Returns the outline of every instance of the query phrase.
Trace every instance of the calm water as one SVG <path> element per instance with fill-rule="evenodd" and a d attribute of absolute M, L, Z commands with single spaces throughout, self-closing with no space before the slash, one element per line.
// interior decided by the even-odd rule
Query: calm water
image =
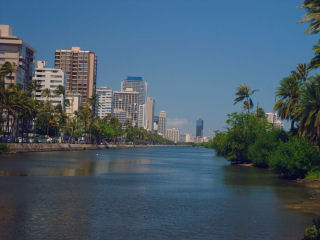
<path fill-rule="evenodd" d="M 308 197 L 306 189 L 289 182 L 278 179 L 269 172 L 252 168 L 230 166 L 226 160 L 216 157 L 212 150 L 187 147 L 160 147 L 155 148 L 73 152 L 35 153 L 0 157 L 0 239 L 210 239 L 267 239 L 299 239 L 303 234 L 305 226 L 311 222 L 312 215 L 285 209 L 284 205 Z"/>

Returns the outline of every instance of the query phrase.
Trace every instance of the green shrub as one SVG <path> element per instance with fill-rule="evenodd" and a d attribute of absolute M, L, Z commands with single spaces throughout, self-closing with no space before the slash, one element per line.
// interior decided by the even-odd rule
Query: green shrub
<path fill-rule="evenodd" d="M 291 137 L 288 142 L 279 142 L 279 145 L 276 150 L 272 152 L 269 158 L 269 163 L 276 173 L 278 173 L 287 178 L 291 179 L 304 178 L 309 171 L 315 166 L 319 165 L 320 160 L 320 156 L 315 146 L 309 143 L 301 137 Z"/>
<path fill-rule="evenodd" d="M 319 240 L 320 238 L 320 219 L 314 219 L 313 221 L 313 225 L 310 227 L 306 228 L 304 236 L 305 237 L 301 240 Z"/>
<path fill-rule="evenodd" d="M 263 132 L 265 132 L 269 129 L 271 129 L 271 125 L 264 119 L 258 118 L 255 114 L 251 113 L 233 113 L 228 115 L 228 120 L 226 121 L 228 125 L 227 129 L 223 132 L 217 131 L 215 136 L 212 141 L 212 148 L 214 148 L 219 156 L 223 156 L 236 163 L 246 163 L 250 162 L 248 158 L 248 150 L 249 146 L 255 142 L 257 137 Z"/>
<path fill-rule="evenodd" d="M 259 135 L 255 142 L 251 145 L 249 146 L 248 153 L 248 158 L 254 165 L 255 166 L 265 168 L 269 167 L 269 165 L 268 161 L 270 156 L 273 151 L 275 151 L 280 141 L 284 142 L 288 140 L 288 136 L 286 132 L 282 130 L 278 129 L 273 129 L 275 130 L 269 131 L 263 132 L 263 133 Z"/>
<path fill-rule="evenodd" d="M 7 144 L 4 143 L 0 143 L 0 154 L 5 152 L 9 152 L 9 148 Z"/>

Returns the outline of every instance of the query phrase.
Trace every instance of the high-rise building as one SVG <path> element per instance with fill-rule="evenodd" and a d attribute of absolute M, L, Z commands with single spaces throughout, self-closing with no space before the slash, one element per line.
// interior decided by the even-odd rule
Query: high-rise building
<path fill-rule="evenodd" d="M 174 129 L 167 129 L 166 132 L 166 138 L 176 143 L 179 142 L 180 142 L 180 129 L 172 128 Z"/>
<path fill-rule="evenodd" d="M 63 94 L 59 95 L 55 95 L 55 91 L 59 85 L 65 87 L 65 77 L 64 73 L 61 69 L 49 68 L 46 67 L 47 64 L 46 61 L 37 61 L 35 67 L 35 71 L 34 75 L 33 80 L 38 82 L 41 87 L 40 89 L 35 92 L 36 99 L 46 101 L 48 100 L 52 102 L 53 105 L 61 104 L 64 109 L 64 98 L 65 96 Z M 44 89 L 48 89 L 50 92 L 51 97 L 42 97 L 42 93 Z"/>
<path fill-rule="evenodd" d="M 6 62 L 14 63 L 18 71 L 10 76 L 9 75 L 5 77 L 5 84 L 14 83 L 21 83 L 24 89 L 25 89 L 32 80 L 33 73 L 34 69 L 34 55 L 36 51 L 24 41 L 17 37 L 12 35 L 12 28 L 8 25 L 0 25 L 0 68 Z"/>
<path fill-rule="evenodd" d="M 72 47 L 72 50 L 55 50 L 55 68 L 61 69 L 65 72 L 66 76 L 66 91 L 76 93 L 80 93 L 81 99 L 82 104 L 86 104 L 88 99 L 93 96 L 96 92 L 96 86 L 97 64 L 97 57 L 95 53 L 90 51 L 84 51 L 79 48 L 81 47 Z"/>
<path fill-rule="evenodd" d="M 138 122 L 139 100 L 139 93 L 132 90 L 134 89 L 130 88 L 126 88 L 126 91 L 114 91 L 113 96 L 113 115 L 117 117 L 122 124 L 123 124 L 127 121 L 129 121 L 132 125 L 136 126 Z"/>
<path fill-rule="evenodd" d="M 141 128 L 139 127 L 145 128 L 146 116 L 146 104 L 141 104 L 143 105 L 139 105 L 138 118 L 138 127 Z"/>
<path fill-rule="evenodd" d="M 153 131 L 153 122 L 154 112 L 154 108 L 155 100 L 153 98 L 147 97 L 146 103 L 145 105 L 146 111 L 145 124 L 145 128 L 150 131 Z"/>
<path fill-rule="evenodd" d="M 140 105 L 145 104 L 147 96 L 147 82 L 144 81 L 142 77 L 138 77 L 128 76 L 125 80 L 121 82 L 121 91 L 125 91 L 128 88 L 133 89 L 134 92 L 138 92 L 139 94 L 139 100 L 138 104 Z"/>
<path fill-rule="evenodd" d="M 201 137 L 202 139 L 203 135 L 203 121 L 200 117 L 196 122 L 196 137 Z"/>
<path fill-rule="evenodd" d="M 161 112 L 160 110 L 159 117 L 158 132 L 158 134 L 164 136 L 165 138 L 166 132 L 166 111 L 162 110 Z"/>
<path fill-rule="evenodd" d="M 101 118 L 103 118 L 107 116 L 112 114 L 113 97 L 113 93 L 111 89 L 105 86 L 97 88 L 96 92 L 97 96 L 98 104 L 95 109 L 96 115 L 100 117 Z"/>

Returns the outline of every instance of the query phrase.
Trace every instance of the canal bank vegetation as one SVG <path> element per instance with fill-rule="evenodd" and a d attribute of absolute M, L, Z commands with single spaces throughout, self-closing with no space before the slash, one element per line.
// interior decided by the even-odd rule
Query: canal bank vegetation
<path fill-rule="evenodd" d="M 237 164 L 248 163 L 260 168 L 271 168 L 275 172 L 284 177 L 290 179 L 320 179 L 320 156 L 319 152 L 320 146 L 320 74 L 311 75 L 311 71 L 317 69 L 320 65 L 320 39 L 317 44 L 313 48 L 315 56 L 307 63 L 298 64 L 289 75 L 281 80 L 275 94 L 276 98 L 274 109 L 282 120 L 290 121 L 290 130 L 286 131 L 279 129 L 273 124 L 267 122 L 263 109 L 259 108 L 253 111 L 254 106 L 252 96 L 259 90 L 249 88 L 250 86 L 243 84 L 238 87 L 235 95 L 234 104 L 242 103 L 242 112 L 229 114 L 226 122 L 227 126 L 224 131 L 216 131 L 215 136 L 206 146 L 215 149 L 218 156 L 222 156 L 228 159 L 233 163 Z M 306 32 L 312 34 L 316 34 L 320 32 L 320 2 L 315 0 L 305 0 L 300 7 L 308 11 L 301 22 L 310 22 L 310 25 Z"/>

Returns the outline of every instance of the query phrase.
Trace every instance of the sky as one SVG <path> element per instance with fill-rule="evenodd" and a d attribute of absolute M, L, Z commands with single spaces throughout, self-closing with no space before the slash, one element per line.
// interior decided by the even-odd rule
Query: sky
<path fill-rule="evenodd" d="M 167 111 L 168 127 L 178 127 L 184 132 L 195 134 L 196 121 L 200 116 L 204 121 L 204 135 L 209 136 L 216 130 L 222 130 L 226 125 L 227 114 L 241 110 L 241 104 L 233 105 L 237 86 L 244 83 L 259 91 L 254 94 L 253 101 L 267 112 L 272 112 L 275 96 L 275 92 L 280 80 L 290 74 L 297 64 L 308 62 L 313 56 L 312 47 L 317 41 L 317 37 L 304 34 L 308 24 L 297 24 L 306 11 L 296 7 L 302 4 L 302 0 L 270 0 L 266 1 L 252 0 L 231 0 L 227 1 L 209 0 L 81 0 L 58 0 L 52 1 L 46 0 L 0 0 L 0 24 L 9 24 L 13 29 L 13 35 L 20 37 L 37 50 L 36 60 L 45 60 L 53 67 L 54 49 L 69 49 L 73 46 L 78 46 L 82 49 L 96 52 L 98 60 L 97 86 L 107 86 L 114 90 L 120 90 L 121 81 L 128 76 L 142 76 L 148 83 L 148 96 L 156 99 L 155 116 L 162 110 Z"/>

